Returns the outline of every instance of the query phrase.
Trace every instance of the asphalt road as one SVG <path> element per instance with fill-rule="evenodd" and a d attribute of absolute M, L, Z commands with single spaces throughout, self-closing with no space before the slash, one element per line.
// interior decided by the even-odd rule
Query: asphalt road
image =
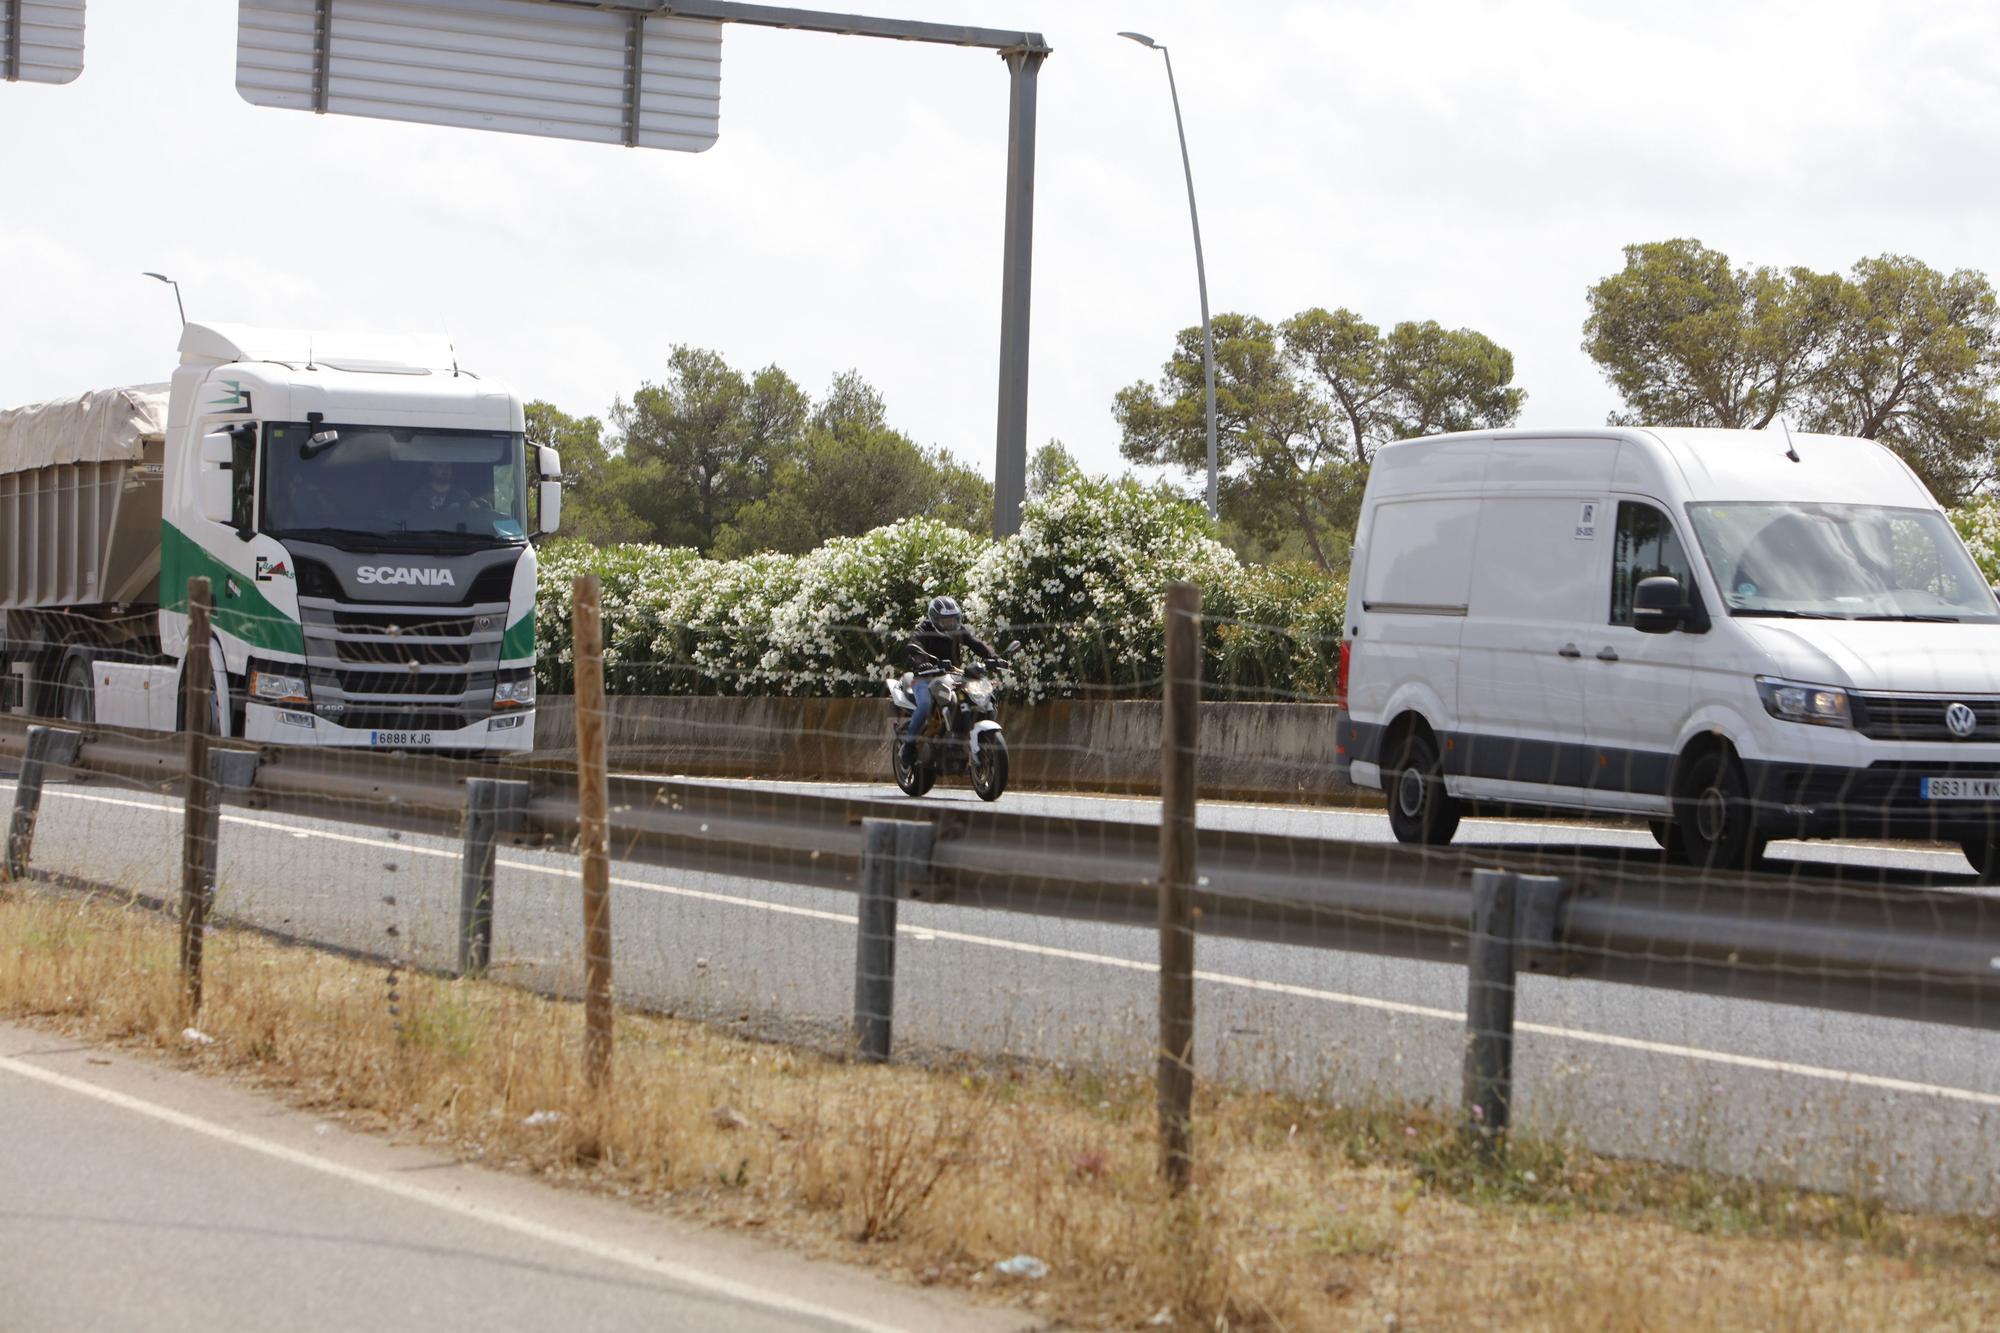
<path fill-rule="evenodd" d="M 809 1262 L 770 1247 L 689 1227 L 618 1205 L 460 1164 L 430 1151 L 351 1133 L 317 1116 L 285 1110 L 226 1084 L 0 1023 L 0 1250 L 0 1328 L 27 1330 L 261 1333 L 265 1330 L 425 1329 L 440 1333 L 518 1330 L 875 1333 L 887 1330 L 1015 1330 L 1033 1323 L 1020 1313 L 966 1308 L 938 1293 L 901 1289 L 857 1271 Z"/>
<path fill-rule="evenodd" d="M 1518 1123 L 1611 1150 L 1834 1187 L 1861 1185 L 1900 1201 L 1950 1207 L 2000 1207 L 2000 1173 L 1989 1147 L 2000 1106 L 2000 1036 L 1968 1030 L 1578 981 L 1524 977 L 1516 1049 Z M 1209 938 L 1200 942 L 1197 1058 L 1204 1074 L 1353 1101 L 1395 1096 L 1451 1106 L 1458 1096 L 1465 979 L 1462 967 Z M 904 903 L 899 930 L 896 1039 L 905 1049 L 946 1048 L 1146 1071 L 1156 990 L 1152 933 L 1125 927 Z M 622 998 L 789 1038 L 838 1042 L 851 1013 L 855 903 L 849 895 L 739 879 L 614 866 L 617 987 Z M 281 821 L 235 810 L 224 813 L 220 910 L 242 920 L 324 942 L 441 966 L 450 962 L 458 890 L 456 845 L 323 821 Z M 53 783 L 34 850 L 38 867 L 168 896 L 176 889 L 177 809 L 150 794 Z M 496 972 L 541 986 L 573 990 L 580 974 L 580 915 L 573 858 L 511 849 L 502 852 L 496 898 Z M 1817 876 L 1848 864 L 1977 891 L 1956 852 L 1910 847 L 1812 844 L 1780 846 L 1767 869 L 1803 860 Z M 1658 857 L 1643 829 L 1477 820 L 1459 835 L 1469 845 L 1591 846 L 1640 866 Z M 1217 804 L 1202 808 L 1203 823 L 1372 840 L 1388 837 L 1380 814 Z M 1146 802 L 1025 794 L 1005 798 L 1010 807 L 1144 820 L 1155 816 Z M 947 789 L 925 804 L 972 802 L 970 794 Z"/>

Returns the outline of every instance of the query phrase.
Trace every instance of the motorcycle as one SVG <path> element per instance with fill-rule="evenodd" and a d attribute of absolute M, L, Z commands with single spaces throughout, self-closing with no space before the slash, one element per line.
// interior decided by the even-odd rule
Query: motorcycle
<path fill-rule="evenodd" d="M 1006 788 L 1009 771 L 1008 753 L 1001 725 L 996 719 L 994 673 L 1007 665 L 998 659 L 986 662 L 970 661 L 955 669 L 942 667 L 920 673 L 908 673 L 889 681 L 892 775 L 899 789 L 913 798 L 928 794 L 940 774 L 968 774 L 974 791 L 983 801 L 997 801 Z M 904 739 L 919 687 L 932 690 L 932 707 L 925 731 L 907 760 Z M 1018 641 L 1007 648 L 1010 655 L 1020 650 Z"/>

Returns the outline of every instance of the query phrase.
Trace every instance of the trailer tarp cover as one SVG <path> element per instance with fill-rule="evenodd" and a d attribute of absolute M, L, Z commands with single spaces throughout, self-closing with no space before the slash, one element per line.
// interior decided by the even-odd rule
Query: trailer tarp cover
<path fill-rule="evenodd" d="M 0 474 L 30 470 L 56 464 L 138 460 L 143 440 L 164 436 L 167 421 L 168 387 L 162 384 L 93 391 L 79 396 L 13 408 L 0 408 Z"/>

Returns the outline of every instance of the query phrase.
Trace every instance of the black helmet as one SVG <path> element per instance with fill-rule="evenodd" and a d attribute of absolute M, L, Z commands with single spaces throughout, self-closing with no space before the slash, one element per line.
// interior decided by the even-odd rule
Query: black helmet
<path fill-rule="evenodd" d="M 928 603 L 927 618 L 933 627 L 943 632 L 950 633 L 959 629 L 961 622 L 961 610 L 956 601 L 950 596 L 936 596 Z"/>

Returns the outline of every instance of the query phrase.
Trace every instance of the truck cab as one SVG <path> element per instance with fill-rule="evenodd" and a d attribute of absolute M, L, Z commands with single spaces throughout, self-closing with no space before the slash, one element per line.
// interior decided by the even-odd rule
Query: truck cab
<path fill-rule="evenodd" d="M 512 391 L 463 370 L 445 342 L 189 323 L 166 397 L 159 452 L 156 630 L 134 631 L 136 606 L 9 604 L 9 650 L 62 685 L 63 712 L 78 720 L 171 730 L 188 635 L 187 580 L 204 575 L 211 583 L 217 729 L 223 734 L 272 743 L 470 752 L 521 752 L 533 747 L 536 559 L 530 535 L 555 531 L 560 518 L 559 458 L 525 443 L 523 403 Z M 81 525 L 46 535 L 84 561 L 111 557 Z"/>

